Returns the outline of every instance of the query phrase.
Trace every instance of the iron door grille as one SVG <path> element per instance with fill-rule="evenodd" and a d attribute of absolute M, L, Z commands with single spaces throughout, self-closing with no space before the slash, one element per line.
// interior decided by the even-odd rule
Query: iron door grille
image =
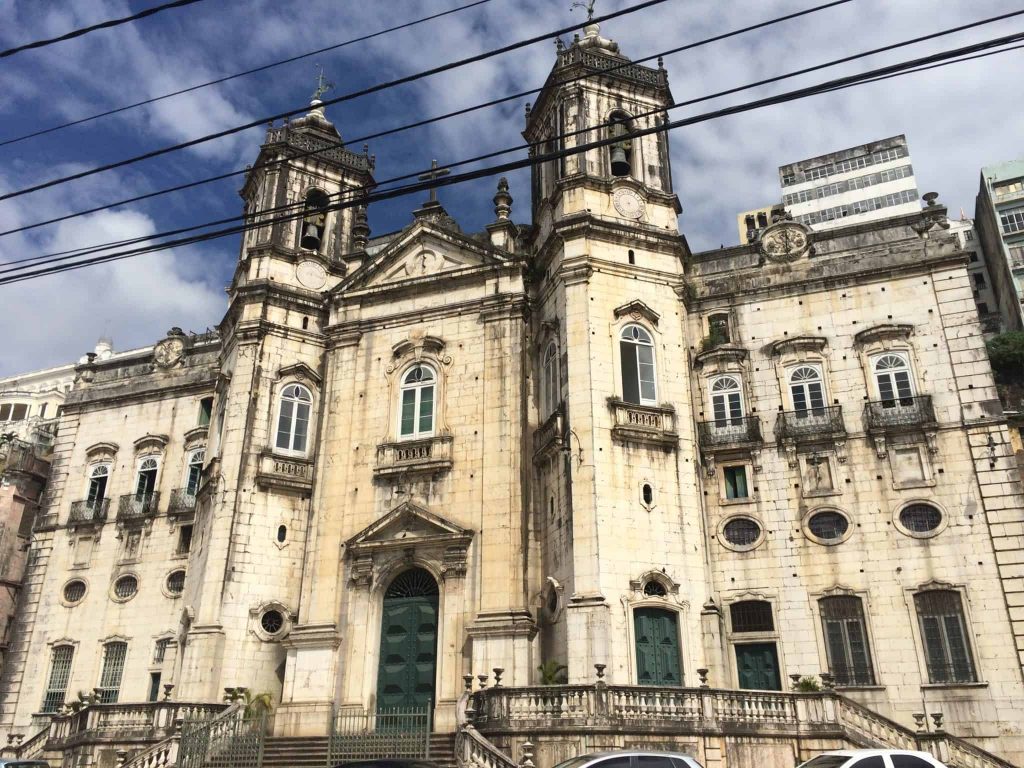
<path fill-rule="evenodd" d="M 73 646 L 59 646 L 52 649 L 51 667 L 49 679 L 41 712 L 46 713 L 53 713 L 58 711 L 64 703 L 69 680 L 74 650 Z"/>
<path fill-rule="evenodd" d="M 126 642 L 112 642 L 105 645 L 100 683 L 98 687 L 100 703 L 116 703 L 118 700 L 120 683 L 123 675 L 127 646 Z"/>

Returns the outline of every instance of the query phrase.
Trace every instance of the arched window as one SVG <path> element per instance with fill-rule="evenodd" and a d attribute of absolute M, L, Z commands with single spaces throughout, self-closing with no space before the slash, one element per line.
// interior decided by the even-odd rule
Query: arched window
<path fill-rule="evenodd" d="M 861 599 L 854 596 L 836 596 L 819 599 L 819 608 L 823 626 L 829 669 L 837 684 L 843 686 L 874 685 L 875 682 Z"/>
<path fill-rule="evenodd" d="M 297 384 L 293 384 L 284 388 L 280 400 L 276 444 L 276 449 L 298 454 L 306 454 L 312 399 L 309 389 Z"/>
<path fill-rule="evenodd" d="M 609 134 L 616 141 L 610 145 L 610 163 L 611 175 L 619 177 L 626 177 L 632 175 L 632 140 L 630 136 L 632 129 L 632 121 L 624 112 L 618 111 L 612 114 L 609 121 Z"/>
<path fill-rule="evenodd" d="M 543 413 L 545 417 L 554 412 L 561 400 L 558 364 L 558 353 L 556 344 L 552 341 L 547 347 L 544 354 L 542 363 L 543 385 L 543 394 L 542 403 Z"/>
<path fill-rule="evenodd" d="M 157 478 L 159 466 L 157 459 L 153 457 L 149 457 L 144 459 L 140 462 L 138 472 L 135 490 L 135 499 L 138 501 L 145 501 L 156 489 Z"/>
<path fill-rule="evenodd" d="M 401 403 L 399 433 L 400 438 L 416 438 L 432 436 L 434 432 L 434 401 L 436 378 L 433 370 L 428 366 L 421 364 L 415 364 L 403 375 L 401 386 Z"/>
<path fill-rule="evenodd" d="M 882 401 L 883 407 L 892 408 L 898 404 L 908 406 L 913 404 L 913 389 L 911 384 L 909 368 L 906 358 L 900 355 L 892 354 L 884 354 L 876 360 L 874 367 L 879 396 Z"/>
<path fill-rule="evenodd" d="M 91 471 L 88 491 L 87 496 L 87 504 L 88 508 L 93 509 L 102 504 L 106 492 L 110 469 L 109 465 L 102 464 L 94 467 Z"/>
<path fill-rule="evenodd" d="M 817 410 L 819 414 L 825 405 L 821 372 L 816 366 L 802 365 L 793 370 L 790 375 L 790 386 L 794 410 L 800 415 L 806 416 L 809 409 Z"/>
<path fill-rule="evenodd" d="M 303 209 L 302 230 L 300 244 L 302 248 L 319 251 L 323 242 L 326 224 L 329 199 L 325 192 L 315 189 L 309 191 L 306 196 Z"/>
<path fill-rule="evenodd" d="M 187 469 L 185 488 L 186 495 L 191 498 L 195 497 L 198 491 L 201 480 L 201 475 L 205 457 L 205 452 L 202 448 L 192 452 L 189 458 Z"/>
<path fill-rule="evenodd" d="M 656 396 L 654 353 L 652 337 L 643 327 L 636 325 L 627 325 L 622 331 L 620 339 L 623 391 L 623 400 L 630 403 L 641 404 L 656 404 Z"/>
<path fill-rule="evenodd" d="M 915 605 L 919 618 L 930 683 L 960 683 L 977 681 L 960 593 L 953 590 L 930 590 L 914 596 Z"/>
<path fill-rule="evenodd" d="M 738 425 L 743 416 L 743 410 L 742 399 L 739 381 L 733 376 L 723 376 L 714 380 L 711 386 L 711 395 L 713 415 L 716 427 L 721 427 Z"/>

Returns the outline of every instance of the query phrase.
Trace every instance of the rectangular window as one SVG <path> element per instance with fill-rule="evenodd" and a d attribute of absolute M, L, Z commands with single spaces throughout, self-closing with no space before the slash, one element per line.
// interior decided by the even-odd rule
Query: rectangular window
<path fill-rule="evenodd" d="M 804 174 L 806 180 L 814 180 L 826 177 L 829 171 L 829 166 L 820 166 L 820 167 L 809 169 Z"/>
<path fill-rule="evenodd" d="M 792 185 L 796 183 L 796 176 L 793 174 L 786 174 L 782 176 L 782 185 L 787 186 Z"/>
<path fill-rule="evenodd" d="M 843 686 L 874 685 L 875 681 L 870 656 L 861 600 L 852 596 L 822 598 L 819 603 L 824 631 L 829 668 L 837 684 Z"/>
<path fill-rule="evenodd" d="M 39 408 L 39 413 L 38 415 L 40 419 L 45 418 L 45 416 L 48 404 L 46 403 L 42 403 Z"/>
<path fill-rule="evenodd" d="M 965 230 L 964 235 L 965 241 L 974 241 L 974 230 Z"/>
<path fill-rule="evenodd" d="M 20 421 L 27 418 L 28 410 L 28 405 L 24 404 L 14 404 L 11 409 L 10 418 L 11 421 Z"/>
<path fill-rule="evenodd" d="M 432 430 L 433 418 L 433 386 L 420 388 L 420 398 L 419 421 L 418 431 L 421 433 L 428 433 Z"/>
<path fill-rule="evenodd" d="M 179 535 L 176 550 L 176 555 L 185 555 L 190 551 L 193 533 L 193 525 L 183 525 L 179 530 Z"/>
<path fill-rule="evenodd" d="M 200 400 L 200 406 L 198 420 L 198 426 L 208 426 L 210 422 L 213 408 L 213 397 L 207 397 Z"/>
<path fill-rule="evenodd" d="M 1024 266 L 1024 245 L 1017 245 L 1008 247 L 1012 267 L 1019 267 Z M 0 421 L 2 421 L 2 408 L 0 408 Z"/>
<path fill-rule="evenodd" d="M 974 282 L 975 286 L 982 288 L 986 286 L 984 275 L 979 272 L 977 272 L 972 275 Z"/>
<path fill-rule="evenodd" d="M 915 595 L 915 603 L 918 613 L 925 650 L 930 683 L 951 683 L 976 682 L 977 678 L 968 639 L 960 594 L 950 590 L 934 590 Z"/>
<path fill-rule="evenodd" d="M 1008 234 L 1024 231 L 1024 207 L 1019 207 L 1008 209 L 1000 212 L 1000 216 L 1003 232 Z"/>
<path fill-rule="evenodd" d="M 54 713 L 60 710 L 64 703 L 70 678 L 70 674 L 74 650 L 73 646 L 66 645 L 53 648 L 51 654 L 50 674 L 41 710 L 44 713 Z"/>
<path fill-rule="evenodd" d="M 123 674 L 127 647 L 127 643 L 121 642 L 109 642 L 104 645 L 102 668 L 98 690 L 100 703 L 117 703 Z"/>
<path fill-rule="evenodd" d="M 150 675 L 150 680 L 148 700 L 150 702 L 155 702 L 159 701 L 160 686 L 161 680 L 161 672 L 152 672 Z"/>
<path fill-rule="evenodd" d="M 977 253 L 972 251 L 969 255 L 969 260 L 971 263 L 975 263 L 979 261 L 978 255 Z"/>
<path fill-rule="evenodd" d="M 4 404 L 0 406 L 0 422 L 4 422 L 10 420 L 10 416 L 12 408 L 11 404 Z"/>
<path fill-rule="evenodd" d="M 723 472 L 727 499 L 744 499 L 749 497 L 746 474 L 746 466 L 740 466 L 724 467 Z"/>
<path fill-rule="evenodd" d="M 171 641 L 170 638 L 161 638 L 156 641 L 154 648 L 153 664 L 163 663 L 166 657 L 166 651 Z"/>
<path fill-rule="evenodd" d="M 986 315 L 990 312 L 986 302 L 979 302 L 977 305 L 977 309 L 980 315 Z"/>

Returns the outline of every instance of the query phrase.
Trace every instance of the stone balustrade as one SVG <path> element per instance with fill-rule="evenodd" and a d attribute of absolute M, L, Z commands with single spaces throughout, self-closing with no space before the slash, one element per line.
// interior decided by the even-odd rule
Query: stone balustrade
<path fill-rule="evenodd" d="M 225 709 L 226 704 L 163 701 L 159 702 L 112 704 L 91 704 L 69 714 L 54 716 L 49 727 L 48 744 L 64 746 L 80 741 L 95 738 L 100 740 L 153 739 L 169 734 L 178 720 L 204 720 L 212 718 Z"/>
<path fill-rule="evenodd" d="M 617 442 L 646 444 L 670 450 L 678 445 L 678 435 L 676 429 L 674 408 L 667 406 L 653 406 L 628 403 L 618 398 L 612 397 L 607 401 L 614 418 L 612 436 Z"/>
<path fill-rule="evenodd" d="M 562 448 L 565 440 L 565 421 L 561 404 L 535 431 L 533 437 L 534 454 L 535 460 L 542 460 L 554 452 Z"/>
<path fill-rule="evenodd" d="M 262 487 L 273 487 L 283 490 L 301 493 L 311 493 L 313 484 L 313 460 L 301 457 L 288 457 L 276 454 L 270 451 L 264 451 L 260 456 L 259 470 L 256 479 L 258 485 Z"/>
<path fill-rule="evenodd" d="M 378 445 L 376 463 L 374 473 L 379 476 L 386 476 L 400 474 L 431 474 L 446 471 L 452 467 L 452 435 L 437 435 L 429 438 L 385 443 Z"/>

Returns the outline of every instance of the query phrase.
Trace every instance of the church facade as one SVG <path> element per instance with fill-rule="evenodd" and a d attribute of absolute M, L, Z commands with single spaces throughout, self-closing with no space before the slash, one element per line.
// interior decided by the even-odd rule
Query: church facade
<path fill-rule="evenodd" d="M 503 686 L 538 685 L 544 669 L 565 665 L 568 682 L 634 685 L 784 691 L 808 676 L 907 726 L 916 712 L 942 711 L 948 731 L 1014 760 L 1024 757 L 1024 498 L 984 347 L 963 254 L 938 204 L 908 215 L 818 233 L 782 217 L 745 246 L 693 254 L 679 228 L 666 133 L 632 136 L 665 120 L 672 99 L 665 70 L 632 64 L 593 26 L 560 52 L 546 87 L 527 115 L 525 135 L 542 153 L 612 136 L 615 143 L 533 166 L 529 226 L 513 224 L 513 198 L 503 179 L 494 198 L 495 220 L 481 233 L 468 234 L 432 195 L 402 231 L 374 238 L 364 208 L 332 208 L 331 198 L 373 184 L 373 158 L 347 150 L 319 105 L 302 119 L 271 129 L 240 194 L 258 225 L 244 235 L 224 318 L 215 335 L 189 336 L 175 329 L 151 348 L 82 363 L 63 406 L 47 494 L 36 522 L 17 631 L 0 690 L 0 731 L 29 733 L 84 689 L 107 701 L 216 701 L 227 686 L 272 693 L 277 734 L 323 734 L 334 712 L 428 705 L 437 731 L 453 731 L 464 675 L 501 670 Z M 275 223 L 268 210 L 302 204 L 303 219 Z"/>

